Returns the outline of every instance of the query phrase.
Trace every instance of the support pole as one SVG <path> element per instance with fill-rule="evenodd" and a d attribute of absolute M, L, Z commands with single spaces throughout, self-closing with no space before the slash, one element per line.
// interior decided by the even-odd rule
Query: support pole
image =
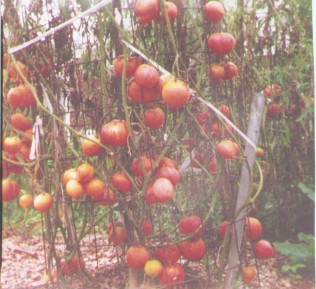
<path fill-rule="evenodd" d="M 246 202 L 249 195 L 250 173 L 252 173 L 256 156 L 256 152 L 252 146 L 245 142 L 245 160 L 242 166 L 239 189 L 236 203 L 235 214 L 235 218 L 240 221 L 235 223 L 230 246 L 227 269 L 229 267 L 225 280 L 223 289 L 232 289 L 239 265 L 240 265 L 239 255 L 242 239 L 244 227 L 244 219 L 246 216 L 246 211 L 247 207 L 245 207 Z M 252 103 L 247 134 L 248 138 L 255 144 L 257 144 L 260 132 L 264 106 L 264 97 L 262 93 L 257 93 L 254 97 Z"/>

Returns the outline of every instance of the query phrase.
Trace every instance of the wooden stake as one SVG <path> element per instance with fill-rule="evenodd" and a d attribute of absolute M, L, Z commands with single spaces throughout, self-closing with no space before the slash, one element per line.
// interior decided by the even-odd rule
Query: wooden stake
<path fill-rule="evenodd" d="M 234 229 L 232 237 L 228 259 L 227 272 L 223 288 L 228 289 L 232 289 L 239 265 L 240 265 L 239 255 L 242 239 L 244 227 L 244 219 L 246 216 L 246 212 L 247 206 L 245 206 L 249 194 L 250 174 L 253 170 L 253 166 L 256 156 L 256 151 L 247 141 L 245 144 L 245 160 L 242 166 L 239 189 L 236 203 L 235 214 L 235 218 L 239 221 L 235 223 Z M 264 97 L 262 93 L 259 93 L 254 96 L 252 103 L 248 127 L 247 136 L 254 144 L 257 144 L 259 137 L 264 105 Z"/>

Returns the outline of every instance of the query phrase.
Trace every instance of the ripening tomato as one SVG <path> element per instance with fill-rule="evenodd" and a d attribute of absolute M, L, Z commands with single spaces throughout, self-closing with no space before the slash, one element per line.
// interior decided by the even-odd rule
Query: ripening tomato
<path fill-rule="evenodd" d="M 30 107 L 36 103 L 36 101 L 33 93 L 30 86 L 28 85 L 20 85 L 20 86 L 13 88 L 10 89 L 6 97 L 6 101 L 14 108 L 26 108 Z"/>
<path fill-rule="evenodd" d="M 205 242 L 202 238 L 198 238 L 200 239 L 192 240 L 192 239 L 184 241 L 179 244 L 180 248 L 181 254 L 185 259 L 192 261 L 199 261 L 205 256 L 206 252 L 206 247 Z"/>
<path fill-rule="evenodd" d="M 154 278 L 158 277 L 161 273 L 163 268 L 161 262 L 159 260 L 151 259 L 153 260 L 149 260 L 145 263 L 144 270 L 145 274 L 150 277 L 153 278 Z"/>
<path fill-rule="evenodd" d="M 155 107 L 157 108 L 147 109 L 144 113 L 143 120 L 146 126 L 152 129 L 159 129 L 165 122 L 165 114 L 163 110 L 159 107 Z"/>
<path fill-rule="evenodd" d="M 121 192 L 125 193 L 131 190 L 133 186 L 132 182 L 127 175 L 123 172 L 119 172 L 121 171 L 117 172 L 112 176 L 112 182 L 113 186 Z"/>
<path fill-rule="evenodd" d="M 95 201 L 98 205 L 105 206 L 110 206 L 114 204 L 118 201 L 117 195 L 111 188 L 107 187 L 106 187 L 103 191 L 101 195 L 93 197 L 94 203 Z"/>
<path fill-rule="evenodd" d="M 134 76 L 134 80 L 140 87 L 145 88 L 153 88 L 157 86 L 159 78 L 159 74 L 157 69 L 151 65 L 147 64 L 141 64 L 136 70 Z"/>
<path fill-rule="evenodd" d="M 236 65 L 232 62 L 222 62 L 220 65 L 223 67 L 225 72 L 224 75 L 223 79 L 228 80 L 233 78 L 237 75 L 238 71 L 238 69 Z"/>
<path fill-rule="evenodd" d="M 261 259 L 265 259 L 273 257 L 275 253 L 275 250 L 269 242 L 265 240 L 261 240 L 256 243 L 254 248 L 256 256 Z"/>
<path fill-rule="evenodd" d="M 175 168 L 177 170 L 179 169 L 179 165 L 177 161 L 165 156 L 160 160 L 158 167 L 160 168 L 164 167 L 168 167 Z"/>
<path fill-rule="evenodd" d="M 230 140 L 224 140 L 217 144 L 217 150 L 221 157 L 225 159 L 232 159 L 238 157 L 240 152 L 239 147 L 236 143 Z"/>
<path fill-rule="evenodd" d="M 98 137 L 94 136 L 91 136 L 88 138 L 92 140 L 84 139 L 81 145 L 82 151 L 84 155 L 91 156 L 96 156 L 101 154 L 103 150 L 103 148 L 98 144 L 100 144 L 100 140 Z"/>
<path fill-rule="evenodd" d="M 223 104 L 224 105 L 220 105 L 218 108 L 219 111 L 228 118 L 230 118 L 230 111 L 229 107 Z"/>
<path fill-rule="evenodd" d="M 161 271 L 160 277 L 160 281 L 161 285 L 166 286 L 170 285 L 169 286 L 177 284 L 183 283 L 185 278 L 185 274 L 181 264 L 177 263 L 175 263 L 175 264 L 163 266 L 162 273 Z"/>
<path fill-rule="evenodd" d="M 42 213 L 47 212 L 51 207 L 53 203 L 53 200 L 50 194 L 45 192 L 46 193 L 42 193 L 36 196 L 34 199 L 33 205 L 36 210 Z"/>
<path fill-rule="evenodd" d="M 84 191 L 83 187 L 81 183 L 78 182 L 80 181 L 73 179 L 71 179 L 67 182 L 66 187 L 66 193 L 72 198 L 76 198 L 74 199 L 81 197 L 82 194 L 83 196 Z"/>
<path fill-rule="evenodd" d="M 107 145 L 114 146 L 125 146 L 127 145 L 128 137 L 128 130 L 125 119 L 124 120 L 115 119 L 110 122 L 106 124 L 101 128 L 100 137 L 102 143 Z"/>
<path fill-rule="evenodd" d="M 214 33 L 209 36 L 208 41 L 208 48 L 216 54 L 223 55 L 228 54 L 234 50 L 236 44 L 236 40 L 235 39 L 232 35 L 228 33 L 218 32 L 219 33 Z"/>
<path fill-rule="evenodd" d="M 163 87 L 162 92 L 162 97 L 163 101 L 166 105 L 168 107 L 172 109 L 176 109 L 184 107 L 189 101 L 190 97 L 190 90 L 188 84 L 184 82 L 183 81 L 170 79 Z"/>
<path fill-rule="evenodd" d="M 22 141 L 19 137 L 15 136 L 8 136 L 10 137 L 6 137 L 3 141 L 3 151 L 8 153 L 11 154 L 15 154 L 19 152 L 22 146 Z"/>
<path fill-rule="evenodd" d="M 280 86 L 276 84 L 272 84 L 268 85 L 268 86 L 264 88 L 263 93 L 265 97 L 268 97 L 273 99 L 274 98 L 278 96 L 282 91 L 281 86 Z"/>
<path fill-rule="evenodd" d="M 243 282 L 246 284 L 252 284 L 254 279 L 255 279 L 256 275 L 256 270 L 255 266 L 243 266 L 242 271 L 243 278 Z"/>
<path fill-rule="evenodd" d="M 157 178 L 165 178 L 171 181 L 171 182 L 174 186 L 178 184 L 179 183 L 181 178 L 180 175 L 179 171 L 173 167 L 161 167 L 158 172 L 157 174 Z"/>
<path fill-rule="evenodd" d="M 225 75 L 225 70 L 223 66 L 219 64 L 212 64 L 208 67 L 207 71 L 207 75 L 208 73 L 209 78 L 215 81 L 218 81 L 224 79 Z"/>
<path fill-rule="evenodd" d="M 25 162 L 29 162 L 30 160 L 30 154 L 31 148 L 23 143 L 22 144 L 21 148 L 19 152 L 20 153 L 22 157 Z"/>
<path fill-rule="evenodd" d="M 13 126 L 17 129 L 23 131 L 24 131 L 28 130 L 32 128 L 32 119 L 28 117 L 27 117 L 23 114 L 18 112 L 13 114 L 10 117 L 10 121 Z"/>
<path fill-rule="evenodd" d="M 14 180 L 7 178 L 3 179 L 2 180 L 2 202 L 10 202 L 14 200 L 18 197 L 20 190 L 20 188 L 18 182 Z"/>
<path fill-rule="evenodd" d="M 263 149 L 259 147 L 257 147 L 256 152 L 256 156 L 257 156 L 261 158 L 263 157 L 265 153 Z"/>
<path fill-rule="evenodd" d="M 23 194 L 20 198 L 19 200 L 19 204 L 22 208 L 26 209 L 30 209 L 29 208 L 33 207 L 33 198 L 32 194 L 26 193 L 27 194 Z"/>
<path fill-rule="evenodd" d="M 65 187 L 69 180 L 71 179 L 78 180 L 79 178 L 78 179 L 78 174 L 76 168 L 73 168 L 69 169 L 63 173 L 62 178 L 62 183 L 64 187 Z"/>
<path fill-rule="evenodd" d="M 87 183 L 93 179 L 95 175 L 95 172 L 94 167 L 87 163 L 85 163 L 80 165 L 79 165 L 77 169 L 78 181 L 82 184 L 83 184 Z"/>
<path fill-rule="evenodd" d="M 139 269 L 144 267 L 145 263 L 149 260 L 151 256 L 149 251 L 143 246 L 139 245 L 135 245 L 128 248 L 125 256 L 127 264 L 133 269 Z"/>
<path fill-rule="evenodd" d="M 126 63 L 126 76 L 129 77 L 133 76 L 137 68 L 141 63 L 141 59 L 139 57 L 131 56 L 127 58 Z M 122 77 L 123 71 L 124 59 L 124 55 L 120 55 L 119 57 L 114 60 L 114 67 L 115 75 L 119 77 Z"/>
<path fill-rule="evenodd" d="M 180 248 L 179 248 L 178 244 L 169 244 L 167 245 L 161 246 L 156 248 L 155 250 L 155 254 L 157 259 L 164 264 L 170 264 L 168 265 L 174 264 L 178 261 L 181 256 Z"/>
<path fill-rule="evenodd" d="M 103 195 L 106 188 L 106 184 L 101 180 L 95 178 L 91 180 L 83 185 L 84 192 L 89 196 L 93 197 L 94 198 L 98 198 L 102 196 Z"/>
<path fill-rule="evenodd" d="M 155 160 L 152 158 L 146 156 L 142 156 L 138 159 L 134 159 L 132 162 L 131 168 L 133 172 L 136 176 L 142 176 L 145 174 L 143 173 L 147 174 L 151 172 L 152 172 L 153 166 L 155 164 Z"/>
<path fill-rule="evenodd" d="M 174 194 L 174 187 L 170 180 L 169 180 L 165 178 L 158 178 L 154 183 L 152 189 L 157 201 L 162 203 L 165 202 L 166 202 L 172 199 Z"/>
<path fill-rule="evenodd" d="M 174 76 L 173 76 L 170 74 L 164 74 L 160 75 L 158 82 L 158 86 L 160 93 L 161 93 L 164 86 L 169 80 L 175 80 Z"/>
<path fill-rule="evenodd" d="M 206 19 L 210 22 L 215 23 L 220 21 L 225 15 L 225 11 L 224 7 L 220 2 L 216 1 L 209 1 L 204 7 L 204 12 Z"/>
<path fill-rule="evenodd" d="M 252 240 L 256 240 L 261 236 L 263 229 L 261 222 L 257 219 L 253 217 L 247 217 L 245 220 L 246 230 L 246 234 L 247 238 Z"/>

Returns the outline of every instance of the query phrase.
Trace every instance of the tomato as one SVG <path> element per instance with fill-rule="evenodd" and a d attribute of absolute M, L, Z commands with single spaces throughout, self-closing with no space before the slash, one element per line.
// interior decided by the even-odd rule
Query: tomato
<path fill-rule="evenodd" d="M 165 114 L 163 110 L 159 107 L 155 107 L 157 108 L 147 109 L 145 112 L 143 118 L 143 120 L 146 126 L 152 129 L 159 129 L 165 122 Z"/>
<path fill-rule="evenodd" d="M 196 119 L 201 126 L 205 125 L 211 118 L 211 112 L 208 110 L 201 110 L 203 111 L 199 111 L 195 116 Z"/>
<path fill-rule="evenodd" d="M 99 205 L 106 206 L 110 206 L 114 204 L 118 201 L 117 195 L 113 190 L 108 187 L 106 187 L 103 191 L 101 195 L 93 197 L 94 201 Z"/>
<path fill-rule="evenodd" d="M 157 260 L 153 259 L 152 260 L 148 260 L 145 264 L 144 269 L 145 274 L 150 277 L 153 278 L 154 278 L 158 277 L 161 273 L 163 268 L 161 262 Z"/>
<path fill-rule="evenodd" d="M 265 259 L 273 257 L 275 253 L 275 250 L 269 242 L 265 240 L 261 240 L 256 243 L 254 248 L 256 256 L 261 259 Z"/>
<path fill-rule="evenodd" d="M 53 69 L 53 65 L 52 61 L 46 59 L 46 61 L 45 62 L 41 61 L 36 62 L 36 66 L 37 68 L 44 78 L 48 78 L 51 74 L 51 72 Z"/>
<path fill-rule="evenodd" d="M 143 176 L 145 171 L 145 174 L 147 174 L 151 172 L 153 168 L 155 161 L 154 159 L 146 156 L 141 156 L 140 159 L 134 159 L 132 162 L 131 168 L 133 172 L 136 176 Z"/>
<path fill-rule="evenodd" d="M 206 246 L 204 240 L 201 238 L 194 240 L 188 240 L 184 241 L 179 244 L 180 248 L 181 254 L 185 259 L 192 261 L 199 261 L 205 256 L 206 252 Z"/>
<path fill-rule="evenodd" d="M 153 184 L 149 184 L 146 189 L 145 195 L 145 199 L 148 204 L 153 204 L 157 203 L 157 199 L 154 193 L 153 188 Z"/>
<path fill-rule="evenodd" d="M 178 261 L 181 256 L 181 254 L 179 246 L 176 244 L 168 244 L 170 245 L 161 246 L 155 249 L 155 254 L 157 259 L 164 264 L 170 264 L 168 265 L 174 264 Z"/>
<path fill-rule="evenodd" d="M 11 124 L 17 129 L 23 131 L 24 131 L 28 130 L 32 128 L 32 122 L 31 118 L 26 117 L 24 114 L 20 113 L 15 113 L 11 115 L 10 120 Z"/>
<path fill-rule="evenodd" d="M 228 33 L 218 32 L 219 33 L 214 33 L 209 36 L 208 41 L 208 48 L 216 54 L 223 55 L 228 54 L 234 50 L 236 44 L 236 40 L 235 39 L 232 35 Z"/>
<path fill-rule="evenodd" d="M 218 229 L 218 233 L 220 236 L 220 237 L 224 238 L 226 234 L 227 229 L 230 225 L 230 222 L 226 220 L 224 221 L 219 225 Z"/>
<path fill-rule="evenodd" d="M 91 180 L 83 185 L 84 192 L 89 196 L 96 198 L 100 197 L 103 195 L 106 188 L 106 184 L 101 180 L 95 178 Z"/>
<path fill-rule="evenodd" d="M 84 155 L 91 156 L 96 156 L 102 154 L 103 150 L 103 148 L 97 143 L 100 143 L 100 139 L 98 137 L 94 136 L 91 136 L 88 138 L 92 140 L 84 139 L 81 145 L 82 151 Z"/>
<path fill-rule="evenodd" d="M 128 265 L 133 269 L 138 269 L 143 268 L 145 264 L 150 258 L 150 252 L 144 247 L 140 245 L 135 245 L 130 247 L 129 247 L 126 252 L 125 258 Z"/>
<path fill-rule="evenodd" d="M 10 79 L 11 80 L 17 83 L 24 83 L 24 81 L 22 77 L 19 72 L 15 66 L 13 62 L 11 62 L 8 71 L 8 75 Z M 22 73 L 25 78 L 29 78 L 32 74 L 28 68 L 22 62 L 18 61 L 16 61 L 16 63 Z"/>
<path fill-rule="evenodd" d="M 95 171 L 93 167 L 89 164 L 87 163 L 86 163 L 79 165 L 77 169 L 78 181 L 82 184 L 83 184 L 87 183 L 93 179 L 95 175 Z"/>
<path fill-rule="evenodd" d="M 128 95 L 131 100 L 135 103 L 142 104 L 148 103 L 157 100 L 159 96 L 159 92 L 157 87 L 149 88 L 143 88 L 138 84 L 134 81 L 131 81 L 128 87 Z"/>
<path fill-rule="evenodd" d="M 230 118 L 230 110 L 228 106 L 224 105 L 220 105 L 218 108 L 219 111 L 228 118 Z"/>
<path fill-rule="evenodd" d="M 36 103 L 36 101 L 33 93 L 30 86 L 28 85 L 23 85 L 10 89 L 6 97 L 6 101 L 14 108 L 26 108 L 30 107 Z"/>
<path fill-rule="evenodd" d="M 225 159 L 232 159 L 238 156 L 240 152 L 239 147 L 236 143 L 230 140 L 224 140 L 217 144 L 217 150 L 221 157 Z"/>
<path fill-rule="evenodd" d="M 280 104 L 273 102 L 269 104 L 268 107 L 267 111 L 267 115 L 272 118 L 277 118 L 281 117 L 283 113 L 283 109 Z"/>
<path fill-rule="evenodd" d="M 25 162 L 29 162 L 30 160 L 30 152 L 31 148 L 23 143 L 22 142 L 22 146 L 19 152 L 20 153 L 22 157 Z"/>
<path fill-rule="evenodd" d="M 124 193 L 125 193 L 131 190 L 133 186 L 132 183 L 132 182 L 127 175 L 123 172 L 116 172 L 112 177 L 112 183 L 115 188 Z"/>
<path fill-rule="evenodd" d="M 197 234 L 193 237 L 202 237 L 204 234 L 202 221 L 200 217 L 195 215 L 193 215 L 191 216 L 182 218 L 179 223 L 179 230 L 181 234 L 191 234 L 195 232 L 197 232 Z"/>
<path fill-rule="evenodd" d="M 151 65 L 147 64 L 141 64 L 136 70 L 134 76 L 134 81 L 142 88 L 153 88 L 157 86 L 159 78 L 159 74 L 157 69 Z"/>
<path fill-rule="evenodd" d="M 168 157 L 162 157 L 162 158 L 159 163 L 158 167 L 160 168 L 165 167 L 175 168 L 177 170 L 179 169 L 179 165 L 177 161 L 172 159 Z"/>
<path fill-rule="evenodd" d="M 101 128 L 100 137 L 102 143 L 107 145 L 114 146 L 125 146 L 127 145 L 128 137 L 128 129 L 125 120 L 124 120 L 115 119 L 110 122 L 106 124 Z"/>
<path fill-rule="evenodd" d="M 181 178 L 178 170 L 172 167 L 161 167 L 158 172 L 157 174 L 157 178 L 165 178 L 171 181 L 171 182 L 174 186 L 178 184 L 180 182 L 180 178 Z"/>
<path fill-rule="evenodd" d="M 168 19 L 169 18 L 169 23 L 173 23 L 177 17 L 178 13 L 178 11 L 177 6 L 173 3 L 169 1 L 165 1 L 164 4 Z M 165 24 L 167 23 L 167 19 L 164 14 L 161 21 Z"/>
<path fill-rule="evenodd" d="M 11 154 L 15 154 L 19 152 L 22 146 L 22 141 L 19 137 L 15 136 L 9 136 L 11 137 L 6 137 L 3 141 L 3 151 L 8 153 Z"/>
<path fill-rule="evenodd" d="M 79 179 L 78 174 L 76 168 L 71 168 L 64 172 L 64 174 L 62 176 L 62 183 L 64 187 L 65 187 L 69 180 L 72 179 L 77 180 Z"/>
<path fill-rule="evenodd" d="M 147 17 L 151 19 L 156 19 L 159 15 L 159 0 L 137 0 L 134 7 L 135 13 L 138 16 L 142 18 L 145 17 Z"/>
<path fill-rule="evenodd" d="M 84 192 L 84 189 L 81 183 L 78 182 L 80 181 L 73 179 L 71 179 L 67 182 L 66 187 L 66 192 L 71 198 L 75 198 L 76 199 L 82 196 Z"/>
<path fill-rule="evenodd" d="M 109 243 L 112 243 L 119 246 L 126 242 L 127 238 L 127 234 L 126 230 L 124 226 L 114 224 L 114 226 L 111 224 L 109 224 L 113 226 L 109 226 L 108 230 L 109 238 Z"/>
<path fill-rule="evenodd" d="M 219 64 L 211 64 L 207 70 L 207 73 L 211 80 L 218 81 L 224 79 L 225 75 L 225 71 L 224 67 Z"/>
<path fill-rule="evenodd" d="M 42 213 L 47 212 L 51 207 L 53 203 L 53 200 L 50 194 L 45 192 L 46 193 L 42 193 L 36 196 L 33 203 L 34 208 L 38 211 Z"/>
<path fill-rule="evenodd" d="M 232 62 L 223 62 L 220 64 L 224 69 L 225 73 L 223 79 L 228 80 L 233 78 L 237 75 L 238 71 L 238 69 L 236 65 Z"/>
<path fill-rule="evenodd" d="M 263 157 L 265 153 L 263 149 L 259 147 L 257 147 L 256 152 L 256 156 L 257 156 L 261 158 Z"/>
<path fill-rule="evenodd" d="M 137 68 L 141 63 L 141 59 L 137 57 L 131 56 L 127 58 L 126 63 L 126 76 L 129 77 L 133 76 Z M 120 55 L 119 57 L 114 60 L 114 69 L 116 76 L 121 77 L 122 77 L 124 61 L 124 55 Z"/>
<path fill-rule="evenodd" d="M 27 145 L 30 146 L 31 146 L 33 137 L 33 133 L 32 129 L 29 129 L 25 131 L 24 132 L 22 135 L 22 142 Z"/>
<path fill-rule="evenodd" d="M 160 92 L 162 92 L 162 90 L 165 84 L 170 80 L 175 80 L 174 76 L 173 76 L 170 74 L 163 74 L 161 75 L 160 76 L 158 82 L 158 87 Z"/>
<path fill-rule="evenodd" d="M 181 265 L 177 263 L 176 264 L 163 266 L 162 273 L 161 271 L 160 278 L 160 283 L 165 286 L 168 285 L 173 286 L 174 284 L 178 284 L 183 282 L 185 278 L 185 274 L 183 269 Z"/>
<path fill-rule="evenodd" d="M 174 80 L 170 79 L 164 86 L 162 90 L 162 97 L 163 101 L 166 105 L 168 107 L 172 109 L 176 109 L 184 107 L 189 101 L 190 97 L 190 90 L 188 84 L 182 81 L 178 80 Z"/>
<path fill-rule="evenodd" d="M 246 231 L 246 237 L 252 240 L 257 240 L 261 235 L 263 230 L 261 222 L 257 219 L 252 217 L 248 217 L 245 219 Z"/>
<path fill-rule="evenodd" d="M 172 199 L 174 194 L 174 189 L 173 185 L 170 180 L 169 180 L 165 178 L 159 178 L 154 182 L 153 187 L 153 192 L 156 197 L 157 201 L 162 203 L 165 202 L 166 202 Z"/>
<path fill-rule="evenodd" d="M 151 221 L 144 219 L 146 220 L 143 220 L 141 225 L 143 234 L 145 235 L 149 235 L 152 234 L 153 230 L 153 225 Z"/>
<path fill-rule="evenodd" d="M 204 7 L 204 13 L 207 20 L 207 21 L 215 23 L 220 21 L 225 15 L 225 11 L 224 7 L 220 2 L 216 1 L 209 1 Z"/>
<path fill-rule="evenodd" d="M 226 124 L 221 124 L 217 121 L 216 121 L 212 123 L 212 136 L 215 137 L 225 137 L 229 136 L 233 129 L 232 128 L 229 124 L 225 123 Z"/>
<path fill-rule="evenodd" d="M 246 284 L 252 284 L 254 279 L 255 279 L 256 275 L 256 270 L 255 266 L 243 266 L 242 271 L 243 278 L 243 282 Z"/>
<path fill-rule="evenodd" d="M 15 164 L 8 162 L 6 163 L 6 167 L 9 172 L 17 175 L 21 175 L 24 171 L 24 167 L 20 165 Z M 16 162 L 20 162 L 17 156 L 15 155 L 9 155 L 9 160 Z"/>
<path fill-rule="evenodd" d="M 14 180 L 7 178 L 3 179 L 2 180 L 2 202 L 10 202 L 14 200 L 18 197 L 20 191 L 20 187 L 18 183 Z"/>
<path fill-rule="evenodd" d="M 24 194 L 20 197 L 19 202 L 19 204 L 21 207 L 25 209 L 29 209 L 29 208 L 33 207 L 33 198 L 32 194 L 30 194 L 26 193 L 28 194 Z"/>
<path fill-rule="evenodd" d="M 138 19 L 139 23 L 143 24 L 147 24 L 151 22 L 153 20 L 155 20 L 149 15 L 147 16 L 139 16 Z"/>
<path fill-rule="evenodd" d="M 263 93 L 265 97 L 268 97 L 273 99 L 274 98 L 278 96 L 282 91 L 281 86 L 280 86 L 276 84 L 272 84 L 268 85 L 268 86 L 264 88 Z"/>

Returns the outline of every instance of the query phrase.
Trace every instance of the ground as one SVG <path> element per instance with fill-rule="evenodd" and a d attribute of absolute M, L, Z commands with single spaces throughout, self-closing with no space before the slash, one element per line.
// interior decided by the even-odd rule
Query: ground
<path fill-rule="evenodd" d="M 85 259 L 85 266 L 89 275 L 81 274 L 71 277 L 67 277 L 67 285 L 61 285 L 48 281 L 45 265 L 44 244 L 40 235 L 31 237 L 26 233 L 16 228 L 8 227 L 3 228 L 2 251 L 1 286 L 2 289 L 69 288 L 74 288 L 79 289 L 84 288 L 103 289 L 126 288 L 128 270 L 124 264 L 123 258 L 118 264 L 116 256 L 122 253 L 110 247 L 106 250 L 107 240 L 105 240 L 102 249 L 92 246 L 88 246 L 83 248 Z M 258 268 L 260 279 L 260 285 L 258 281 L 251 287 L 240 286 L 240 288 L 253 288 L 272 289 L 284 288 L 297 289 L 310 289 L 315 288 L 315 280 L 310 277 L 303 280 L 291 278 L 281 273 L 280 268 L 286 261 L 285 257 L 278 253 L 273 259 L 258 261 Z M 209 288 L 209 286 L 201 285 L 203 282 L 192 281 L 181 287 L 186 289 Z M 196 267 L 187 268 L 188 273 L 187 276 L 197 276 L 197 271 L 202 272 Z M 85 239 L 82 244 L 90 244 L 94 241 L 90 239 Z M 142 289 L 157 288 L 147 284 L 142 286 Z M 98 245 L 100 245 L 103 240 L 98 240 Z M 56 247 L 62 249 L 62 245 Z M 92 281 L 88 281 L 90 277 Z"/>

